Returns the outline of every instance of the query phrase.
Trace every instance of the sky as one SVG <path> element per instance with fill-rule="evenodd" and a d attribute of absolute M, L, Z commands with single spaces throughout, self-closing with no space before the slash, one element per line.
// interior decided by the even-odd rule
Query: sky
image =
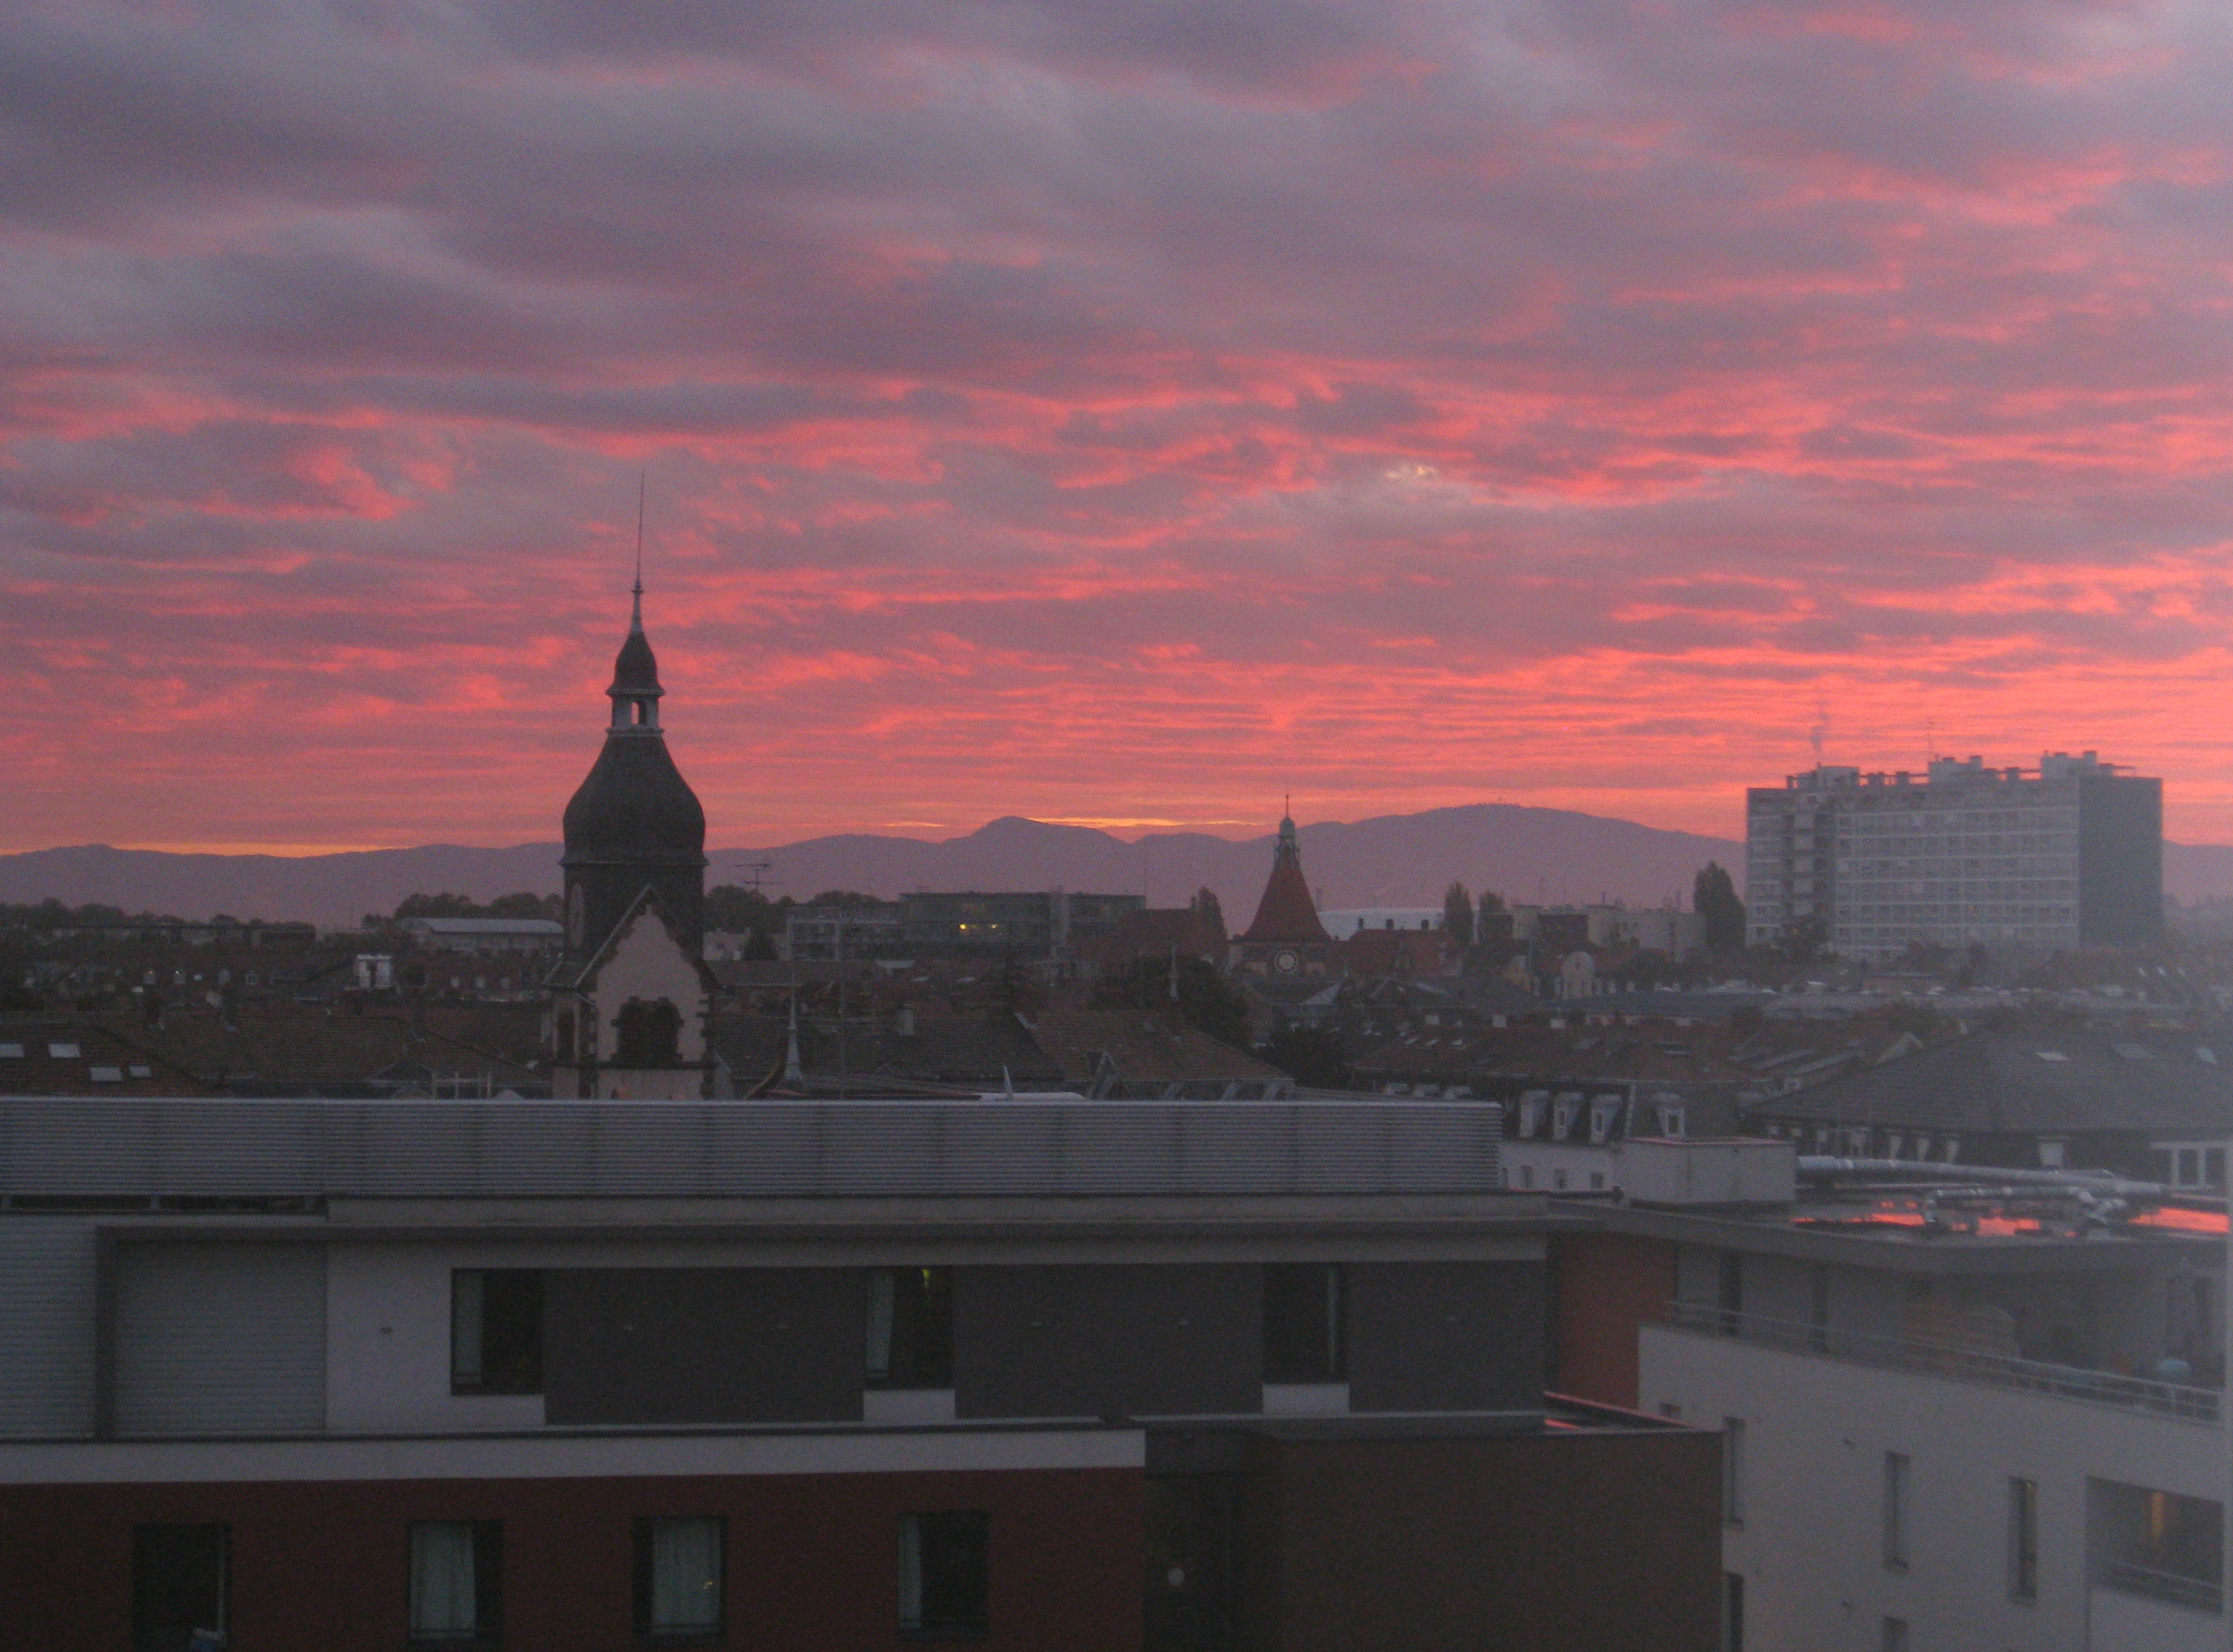
<path fill-rule="evenodd" d="M 1306 821 L 1502 800 L 1735 835 L 1743 789 L 1826 761 L 1917 769 L 1934 750 L 2008 764 L 2081 748 L 2165 777 L 2171 836 L 2232 842 L 2232 360 L 2233 8 L 2191 3 L 1370 0 L 15 0 L 0 29 L 0 851 L 71 843 L 275 849 L 542 841 L 596 752 L 645 485 L 648 612 L 674 750 L 726 846 L 853 829 L 946 836 L 1010 812 L 1119 829 L 1266 830 L 1288 792 Z"/>

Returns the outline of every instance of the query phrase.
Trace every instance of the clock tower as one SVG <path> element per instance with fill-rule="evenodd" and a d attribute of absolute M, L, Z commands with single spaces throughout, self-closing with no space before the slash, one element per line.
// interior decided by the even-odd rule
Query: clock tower
<path fill-rule="evenodd" d="M 1230 945 L 1227 966 L 1235 972 L 1274 979 L 1327 976 L 1334 972 L 1334 943 L 1322 925 L 1302 870 L 1296 825 L 1290 815 L 1280 822 L 1273 865 L 1252 925 Z"/>

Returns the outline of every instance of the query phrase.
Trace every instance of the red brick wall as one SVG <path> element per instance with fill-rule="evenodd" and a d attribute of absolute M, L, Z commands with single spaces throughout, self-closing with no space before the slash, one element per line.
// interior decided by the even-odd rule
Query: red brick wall
<path fill-rule="evenodd" d="M 1600 1233 L 1557 1236 L 1553 1241 L 1554 1390 L 1605 1404 L 1634 1408 L 1638 1402 L 1637 1326 L 1664 1317 L 1665 1305 L 1676 1293 L 1676 1247 L 1663 1240 Z"/>
<path fill-rule="evenodd" d="M 1143 1482 L 1136 1470 L 748 1477 L 49 1486 L 0 1490 L 0 1645 L 7 1652 L 124 1652 L 130 1643 L 132 1530 L 136 1522 L 219 1522 L 232 1527 L 232 1652 L 399 1652 L 406 1642 L 407 1525 L 420 1519 L 503 1520 L 505 1647 L 521 1652 L 609 1652 L 633 1645 L 632 1522 L 640 1515 L 726 1515 L 729 1647 L 783 1652 L 856 1652 L 897 1646 L 896 1522 L 904 1512 L 976 1508 L 990 1512 L 991 1634 L 970 1642 L 983 1652 L 1137 1652 L 1141 1641 Z"/>

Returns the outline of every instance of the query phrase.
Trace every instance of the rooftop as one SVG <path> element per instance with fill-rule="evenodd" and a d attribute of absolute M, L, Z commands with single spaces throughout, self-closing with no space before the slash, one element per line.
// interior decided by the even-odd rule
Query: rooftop
<path fill-rule="evenodd" d="M 1264 1102 L 1082 1101 L 1072 1098 L 741 1102 L 412 1101 L 0 1097 L 0 1200 L 322 1198 L 455 1199 L 711 1198 L 793 1199 L 1014 1196 L 1475 1195 L 1515 1208 L 1538 1201 L 1501 1193 L 1494 1106 L 1377 1100 Z"/>

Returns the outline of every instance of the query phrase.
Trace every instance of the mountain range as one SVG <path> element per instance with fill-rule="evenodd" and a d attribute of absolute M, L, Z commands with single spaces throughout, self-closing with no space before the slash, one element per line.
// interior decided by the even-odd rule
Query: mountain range
<path fill-rule="evenodd" d="M 1647 906 L 1688 895 L 1696 869 L 1715 860 L 1743 881 L 1741 842 L 1571 811 L 1505 804 L 1478 804 L 1300 828 L 1304 866 L 1325 907 L 1435 906 L 1453 878 L 1514 901 L 1580 901 L 1610 898 Z M 766 891 L 800 898 L 837 887 L 886 897 L 911 890 L 1050 888 L 1146 893 L 1152 906 L 1180 905 L 1201 886 L 1213 888 L 1234 927 L 1247 924 L 1272 862 L 1271 836 L 1236 841 L 1199 833 L 1154 834 L 1130 842 L 1101 830 L 1008 816 L 943 842 L 850 833 L 770 848 L 711 850 L 708 885 L 749 882 L 758 862 Z M 340 927 L 419 892 L 453 891 L 482 901 L 519 889 L 556 894 L 561 884 L 556 842 L 497 848 L 442 845 L 301 856 L 184 854 L 87 845 L 0 855 L 0 902 L 99 902 L 188 918 L 298 919 Z M 2165 844 L 2166 890 L 2180 901 L 2233 898 L 2233 846 Z"/>

